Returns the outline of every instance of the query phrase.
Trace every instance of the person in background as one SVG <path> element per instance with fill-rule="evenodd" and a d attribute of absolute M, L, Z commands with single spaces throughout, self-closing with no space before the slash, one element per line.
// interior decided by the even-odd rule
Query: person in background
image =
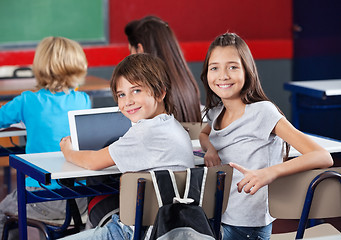
<path fill-rule="evenodd" d="M 171 94 L 174 102 L 176 111 L 174 114 L 175 118 L 180 122 L 201 122 L 200 98 L 200 94 L 198 86 L 185 60 L 175 35 L 168 23 L 155 16 L 147 16 L 139 20 L 134 20 L 127 24 L 124 30 L 129 42 L 129 49 L 131 54 L 138 53 L 148 53 L 154 56 L 157 56 L 165 62 L 172 84 Z"/>
<path fill-rule="evenodd" d="M 183 170 L 187 168 L 194 167 L 194 158 L 192 150 L 192 145 L 189 136 L 180 123 L 176 120 L 172 114 L 174 107 L 171 95 L 168 94 L 171 88 L 171 83 L 164 64 L 162 60 L 157 57 L 142 53 L 128 56 L 115 67 L 111 81 L 111 86 L 114 98 L 117 101 L 120 111 L 135 124 L 129 129 L 125 135 L 107 147 L 97 151 L 74 151 L 69 136 L 62 139 L 60 146 L 66 160 L 79 166 L 89 169 L 96 170 L 105 168 L 116 164 L 118 168 L 122 173 L 129 171 L 141 171 L 170 169 L 175 170 Z M 65 238 L 66 239 L 132 239 L 133 235 L 133 230 L 128 226 L 123 225 L 119 220 L 119 216 L 115 213 L 109 222 L 103 227 L 96 227 Z"/>
<path fill-rule="evenodd" d="M 27 154 L 33 153 L 52 152 L 60 150 L 59 142 L 62 137 L 69 134 L 68 115 L 68 111 L 72 110 L 87 109 L 91 108 L 91 102 L 89 97 L 86 93 L 75 91 L 76 87 L 83 83 L 87 72 L 87 60 L 83 50 L 79 43 L 63 37 L 54 37 L 50 36 L 43 39 L 38 45 L 36 49 L 33 64 L 33 72 L 37 82 L 38 91 L 26 91 L 9 102 L 0 108 L 0 128 L 7 127 L 14 123 L 23 122 L 26 127 L 27 134 L 26 151 Z M 52 221 L 55 220 L 65 219 L 66 201 L 53 201 L 31 204 L 27 204 L 27 217 L 35 219 Z M 17 215 L 17 190 L 13 190 L 0 204 L 0 234 L 2 235 L 4 224 L 6 220 L 5 211 Z M 40 184 L 29 176 L 26 180 L 26 185 L 30 191 L 40 189 Z M 87 207 L 87 202 L 85 198 L 76 200 L 81 213 L 85 212 Z M 56 186 L 55 182 L 51 184 L 52 188 Z M 19 238 L 13 234 L 13 239 Z"/>
<path fill-rule="evenodd" d="M 254 60 L 246 43 L 236 33 L 226 33 L 219 36 L 211 43 L 205 59 L 201 76 L 207 94 L 205 110 L 209 124 L 204 127 L 199 137 L 202 148 L 206 153 L 204 159 L 206 167 L 223 164 L 230 164 L 234 169 L 228 207 L 222 218 L 224 239 L 270 239 L 273 218 L 269 215 L 268 202 L 268 192 L 267 185 L 279 177 L 316 168 L 327 168 L 333 164 L 333 160 L 328 152 L 304 134 L 292 126 L 276 105 L 269 100 L 262 89 Z M 286 160 L 289 150 L 288 143 L 303 155 L 283 162 L 283 150 L 286 149 Z"/>

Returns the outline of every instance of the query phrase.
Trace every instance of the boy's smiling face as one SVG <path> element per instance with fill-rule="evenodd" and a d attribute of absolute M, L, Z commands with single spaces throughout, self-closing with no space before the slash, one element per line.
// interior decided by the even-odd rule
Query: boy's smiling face
<path fill-rule="evenodd" d="M 152 95 L 149 89 L 145 86 L 141 86 L 136 84 L 131 84 L 125 77 L 121 76 L 118 79 L 116 88 L 118 105 L 121 112 L 133 122 L 135 123 L 142 119 L 149 119 L 153 118 L 158 115 L 166 112 L 163 100 L 165 94 L 159 99 L 155 99 Z"/>

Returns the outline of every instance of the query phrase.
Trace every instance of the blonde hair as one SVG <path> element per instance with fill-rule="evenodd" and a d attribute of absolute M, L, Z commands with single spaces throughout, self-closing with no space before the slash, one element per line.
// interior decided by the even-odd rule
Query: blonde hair
<path fill-rule="evenodd" d="M 37 45 L 33 63 L 33 72 L 37 81 L 37 87 L 47 89 L 53 92 L 63 91 L 67 93 L 70 88 L 74 88 L 83 83 L 87 72 L 87 60 L 84 52 L 80 44 L 73 40 L 62 37 L 46 37 Z"/>

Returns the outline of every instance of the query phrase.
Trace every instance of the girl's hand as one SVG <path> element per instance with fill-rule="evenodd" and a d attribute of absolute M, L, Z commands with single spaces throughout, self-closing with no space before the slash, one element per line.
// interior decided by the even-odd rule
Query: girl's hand
<path fill-rule="evenodd" d="M 212 147 L 208 149 L 207 150 L 204 157 L 204 162 L 207 167 L 215 166 L 217 165 L 221 165 L 221 160 L 219 156 L 217 151 Z"/>
<path fill-rule="evenodd" d="M 60 142 L 60 146 L 61 150 L 63 153 L 67 151 L 72 150 L 72 148 L 71 137 L 69 136 L 62 138 Z"/>
<path fill-rule="evenodd" d="M 231 162 L 229 165 L 237 170 L 242 173 L 243 173 L 244 177 L 238 184 L 237 182 L 238 192 L 241 192 L 244 187 L 244 193 L 249 193 L 252 195 L 256 193 L 260 188 L 271 183 L 275 178 L 269 168 L 260 169 L 256 170 L 250 170 L 243 167 L 235 163 Z"/>

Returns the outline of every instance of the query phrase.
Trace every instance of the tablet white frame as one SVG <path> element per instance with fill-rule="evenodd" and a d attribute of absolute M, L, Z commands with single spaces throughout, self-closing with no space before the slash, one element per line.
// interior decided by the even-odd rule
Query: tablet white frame
<path fill-rule="evenodd" d="M 104 108 L 95 108 L 89 109 L 77 110 L 69 111 L 68 113 L 68 117 L 69 123 L 70 133 L 72 144 L 73 151 L 74 150 L 79 151 L 78 137 L 77 135 L 75 118 L 76 116 L 92 114 L 105 113 L 116 112 L 120 112 L 119 108 L 117 107 L 106 107 Z"/>

